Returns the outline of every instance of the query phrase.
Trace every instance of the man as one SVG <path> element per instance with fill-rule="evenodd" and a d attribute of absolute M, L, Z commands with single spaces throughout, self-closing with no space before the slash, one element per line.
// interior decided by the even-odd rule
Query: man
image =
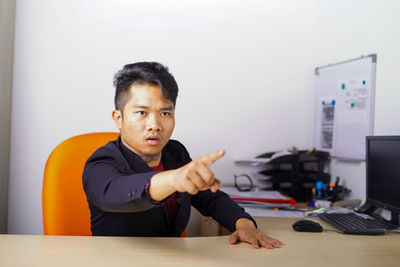
<path fill-rule="evenodd" d="M 229 242 L 233 244 L 241 241 L 250 243 L 255 247 L 277 248 L 283 246 L 281 242 L 257 230 L 255 220 L 224 193 L 218 190 L 221 184 L 210 169 L 211 165 L 225 154 L 223 150 L 192 160 L 184 146 L 178 142 L 170 139 L 175 123 L 174 113 L 178 89 L 176 82 L 165 66 L 154 62 L 142 62 L 124 66 L 114 77 L 114 86 L 116 87 L 115 106 L 112 116 L 120 132 L 119 138 L 98 149 L 86 162 L 83 175 L 83 183 L 91 213 L 91 227 L 93 235 L 134 236 L 180 236 L 187 225 L 190 215 L 191 204 L 204 215 L 212 217 L 232 232 Z"/>

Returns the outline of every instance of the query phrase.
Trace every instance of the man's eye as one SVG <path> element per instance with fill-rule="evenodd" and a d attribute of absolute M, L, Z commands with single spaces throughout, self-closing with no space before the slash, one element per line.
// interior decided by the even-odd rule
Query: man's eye
<path fill-rule="evenodd" d="M 144 115 L 147 113 L 143 111 L 137 111 L 136 114 L 140 115 Z"/>
<path fill-rule="evenodd" d="M 165 117 L 170 116 L 170 112 L 162 112 L 161 115 L 163 117 Z"/>

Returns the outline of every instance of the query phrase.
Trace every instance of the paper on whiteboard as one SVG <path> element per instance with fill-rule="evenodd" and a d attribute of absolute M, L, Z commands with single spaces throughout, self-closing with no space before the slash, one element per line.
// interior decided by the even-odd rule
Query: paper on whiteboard
<path fill-rule="evenodd" d="M 345 110 L 350 111 L 365 110 L 367 105 L 367 99 L 368 97 L 366 83 L 366 78 L 360 78 L 358 79 L 354 79 L 347 81 L 345 81 L 340 84 L 340 88 L 342 89 L 343 107 Z"/>
<path fill-rule="evenodd" d="M 335 113 L 336 101 L 334 97 L 323 97 L 325 98 L 320 98 L 319 102 L 320 104 L 318 110 L 319 119 L 317 122 L 317 140 L 318 142 L 317 147 L 327 151 L 331 151 L 333 146 L 333 142 L 335 121 Z"/>
<path fill-rule="evenodd" d="M 368 123 L 368 114 L 366 113 L 368 97 L 368 93 L 366 85 L 366 80 L 363 78 L 359 78 L 341 82 L 338 86 L 342 92 L 338 96 L 339 98 L 337 108 L 339 109 L 336 116 L 334 142 L 335 146 L 335 150 L 332 154 L 333 156 L 347 154 L 348 157 L 362 159 L 365 157 L 365 135 L 368 131 L 369 124 Z"/>

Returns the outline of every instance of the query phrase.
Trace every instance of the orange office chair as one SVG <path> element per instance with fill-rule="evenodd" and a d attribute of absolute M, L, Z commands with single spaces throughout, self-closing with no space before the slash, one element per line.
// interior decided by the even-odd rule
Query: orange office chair
<path fill-rule="evenodd" d="M 91 133 L 75 136 L 64 141 L 55 148 L 50 155 L 45 166 L 43 183 L 42 198 L 43 221 L 44 231 L 44 235 L 72 235 L 91 236 L 90 221 L 90 212 L 82 183 L 82 176 L 84 164 L 93 152 L 110 141 L 117 139 L 120 133 L 108 132 L 102 133 Z"/>

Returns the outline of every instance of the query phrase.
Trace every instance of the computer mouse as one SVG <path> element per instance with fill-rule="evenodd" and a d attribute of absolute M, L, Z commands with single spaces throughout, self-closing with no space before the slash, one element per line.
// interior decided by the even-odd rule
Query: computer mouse
<path fill-rule="evenodd" d="M 321 232 L 324 230 L 323 228 L 318 222 L 310 220 L 303 219 L 295 222 L 292 226 L 295 231 L 304 232 Z"/>

